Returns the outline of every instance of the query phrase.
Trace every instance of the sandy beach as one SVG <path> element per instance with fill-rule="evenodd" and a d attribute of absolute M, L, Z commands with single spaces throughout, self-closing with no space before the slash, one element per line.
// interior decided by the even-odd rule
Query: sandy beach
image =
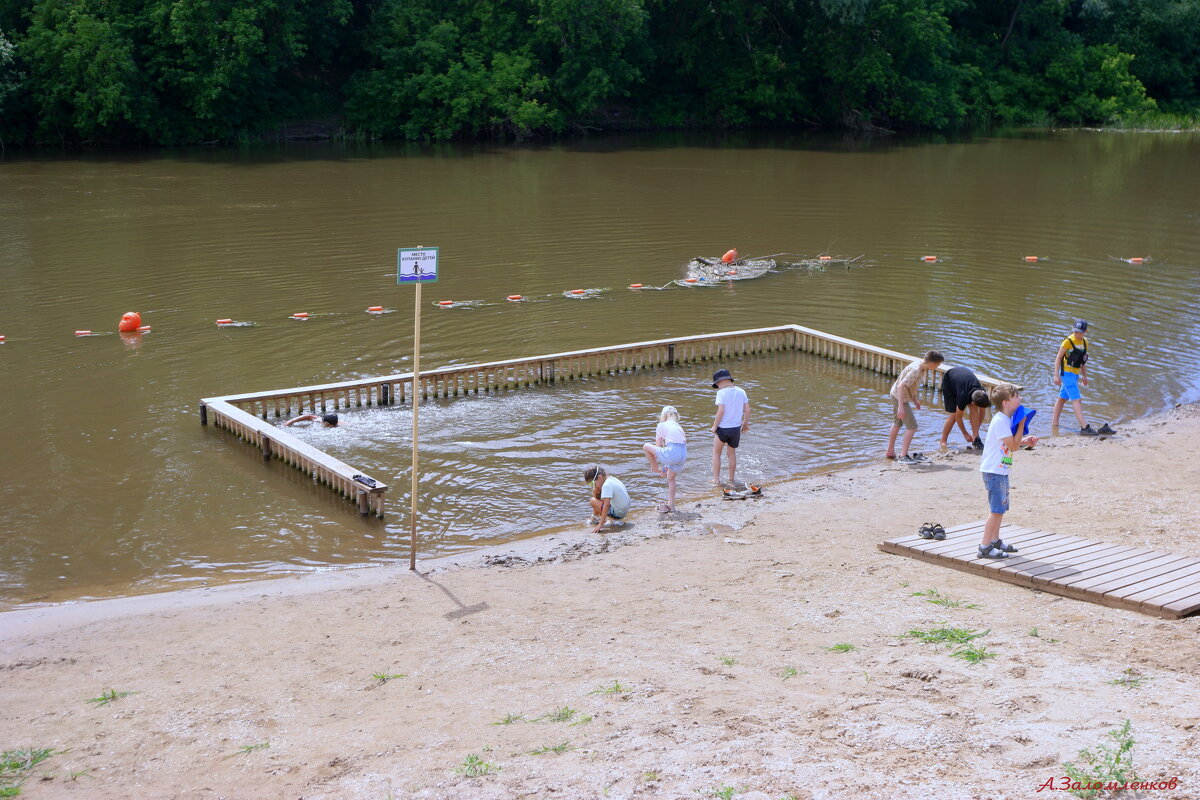
<path fill-rule="evenodd" d="M 1199 616 L 1170 622 L 1009 585 L 878 551 L 877 544 L 933 520 L 948 527 L 982 519 L 986 508 L 976 454 L 952 452 L 921 468 L 885 463 L 768 486 L 763 499 L 689 501 L 671 518 L 641 511 L 626 530 L 592 536 L 582 526 L 512 548 L 423 565 L 423 576 L 398 568 L 353 571 L 0 614 L 1 747 L 61 750 L 34 768 L 21 788 L 22 798 L 230 798 L 783 798 L 992 798 L 1071 797 L 1067 791 L 1037 789 L 1065 774 L 1062 765 L 1130 719 L 1137 775 L 1146 782 L 1178 779 L 1177 788 L 1139 792 L 1145 798 L 1200 798 Z M 1056 437 L 1017 457 L 1008 522 L 1188 555 L 1200 553 L 1200 408 L 1189 406 L 1124 426 L 1112 440 Z M 943 625 L 987 633 L 973 641 L 992 655 L 977 664 L 953 657 L 948 646 L 901 636 Z M 129 693 L 103 705 L 87 701 L 108 690 Z"/>

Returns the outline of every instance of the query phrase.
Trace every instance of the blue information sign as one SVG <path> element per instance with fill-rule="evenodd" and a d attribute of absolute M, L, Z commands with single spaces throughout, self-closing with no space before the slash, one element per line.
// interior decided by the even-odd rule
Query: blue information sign
<path fill-rule="evenodd" d="M 437 282 L 438 278 L 438 247 L 427 247 L 414 249 L 398 249 L 398 259 L 397 284 Z"/>

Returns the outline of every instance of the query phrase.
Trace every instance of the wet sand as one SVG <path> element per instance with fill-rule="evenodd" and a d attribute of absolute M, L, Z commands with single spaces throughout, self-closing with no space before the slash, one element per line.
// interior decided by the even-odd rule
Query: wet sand
<path fill-rule="evenodd" d="M 629 529 L 593 537 L 581 526 L 518 547 L 422 565 L 423 577 L 395 568 L 354 570 L 253 584 L 0 614 L 1 748 L 50 747 L 65 751 L 36 768 L 21 792 L 28 798 L 694 798 L 732 786 L 738 798 L 1013 798 L 1070 795 L 1036 790 L 1127 718 L 1133 723 L 1135 767 L 1143 780 L 1179 779 L 1178 789 L 1143 792 L 1150 798 L 1200 798 L 1200 691 L 1196 651 L 1200 616 L 1172 622 L 1041 593 L 882 553 L 876 543 L 934 520 L 949 526 L 982 519 L 986 504 L 974 453 L 949 453 L 920 468 L 881 463 L 769 487 L 763 500 L 688 502 L 673 519 L 638 513 Z M 1017 458 L 1008 522 L 1183 554 L 1200 553 L 1200 409 L 1188 407 L 1129 425 L 1108 441 L 1056 438 Z M 975 665 L 951 657 L 949 648 L 898 636 L 944 624 L 989 632 L 976 641 L 995 656 Z M 495 768 L 478 778 L 460 774 L 471 756 Z M 931 589 L 964 605 L 944 607 L 912 594 Z M 135 692 L 102 707 L 86 702 L 107 690 Z"/>

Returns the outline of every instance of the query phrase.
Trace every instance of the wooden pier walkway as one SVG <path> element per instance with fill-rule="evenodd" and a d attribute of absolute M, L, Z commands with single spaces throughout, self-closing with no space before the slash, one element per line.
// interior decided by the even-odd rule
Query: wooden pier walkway
<path fill-rule="evenodd" d="M 680 337 L 482 363 L 445 366 L 423 372 L 415 386 L 411 372 L 332 383 L 205 398 L 200 401 L 200 422 L 228 430 L 261 451 L 264 460 L 282 459 L 355 504 L 361 514 L 383 517 L 388 485 L 306 443 L 269 419 L 281 420 L 305 412 L 321 414 L 355 408 L 400 406 L 410 402 L 418 393 L 423 400 L 510 391 L 529 386 L 561 383 L 596 376 L 665 369 L 678 365 L 707 362 L 729 365 L 751 355 L 780 351 L 805 352 L 889 377 L 897 374 L 917 357 L 797 325 L 781 326 Z M 937 391 L 945 365 L 923 378 L 925 391 Z M 992 377 L 976 373 L 986 389 L 998 383 Z"/>
<path fill-rule="evenodd" d="M 1200 611 L 1200 559 L 1149 549 L 1118 545 L 1007 524 L 1001 527 L 1001 538 L 1020 550 L 1005 560 L 979 559 L 976 554 L 983 527 L 982 521 L 947 529 L 946 540 L 924 540 L 915 534 L 886 540 L 878 545 L 879 549 L 998 580 L 1111 607 L 1128 609 L 1166 619 L 1178 619 Z"/>

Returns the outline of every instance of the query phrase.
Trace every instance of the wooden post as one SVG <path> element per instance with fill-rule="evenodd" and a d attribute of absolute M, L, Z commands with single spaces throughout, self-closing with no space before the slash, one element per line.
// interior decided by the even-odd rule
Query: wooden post
<path fill-rule="evenodd" d="M 261 448 L 264 462 L 269 462 L 272 457 L 272 443 L 269 437 L 263 434 Z"/>
<path fill-rule="evenodd" d="M 208 420 L 207 407 L 205 403 L 201 403 L 199 407 L 200 413 L 200 421 L 202 425 L 208 425 Z"/>
<path fill-rule="evenodd" d="M 357 494 L 358 496 L 358 502 L 359 512 L 361 516 L 368 516 L 370 512 L 369 505 L 369 496 L 368 492 L 359 490 Z"/>
<path fill-rule="evenodd" d="M 411 494 L 410 571 L 416 571 L 418 478 L 418 417 L 420 401 L 420 393 L 415 388 L 420 385 L 420 332 L 422 283 L 418 280 L 415 285 L 414 346 L 413 376 L 414 388 L 412 395 L 412 459 Z"/>

